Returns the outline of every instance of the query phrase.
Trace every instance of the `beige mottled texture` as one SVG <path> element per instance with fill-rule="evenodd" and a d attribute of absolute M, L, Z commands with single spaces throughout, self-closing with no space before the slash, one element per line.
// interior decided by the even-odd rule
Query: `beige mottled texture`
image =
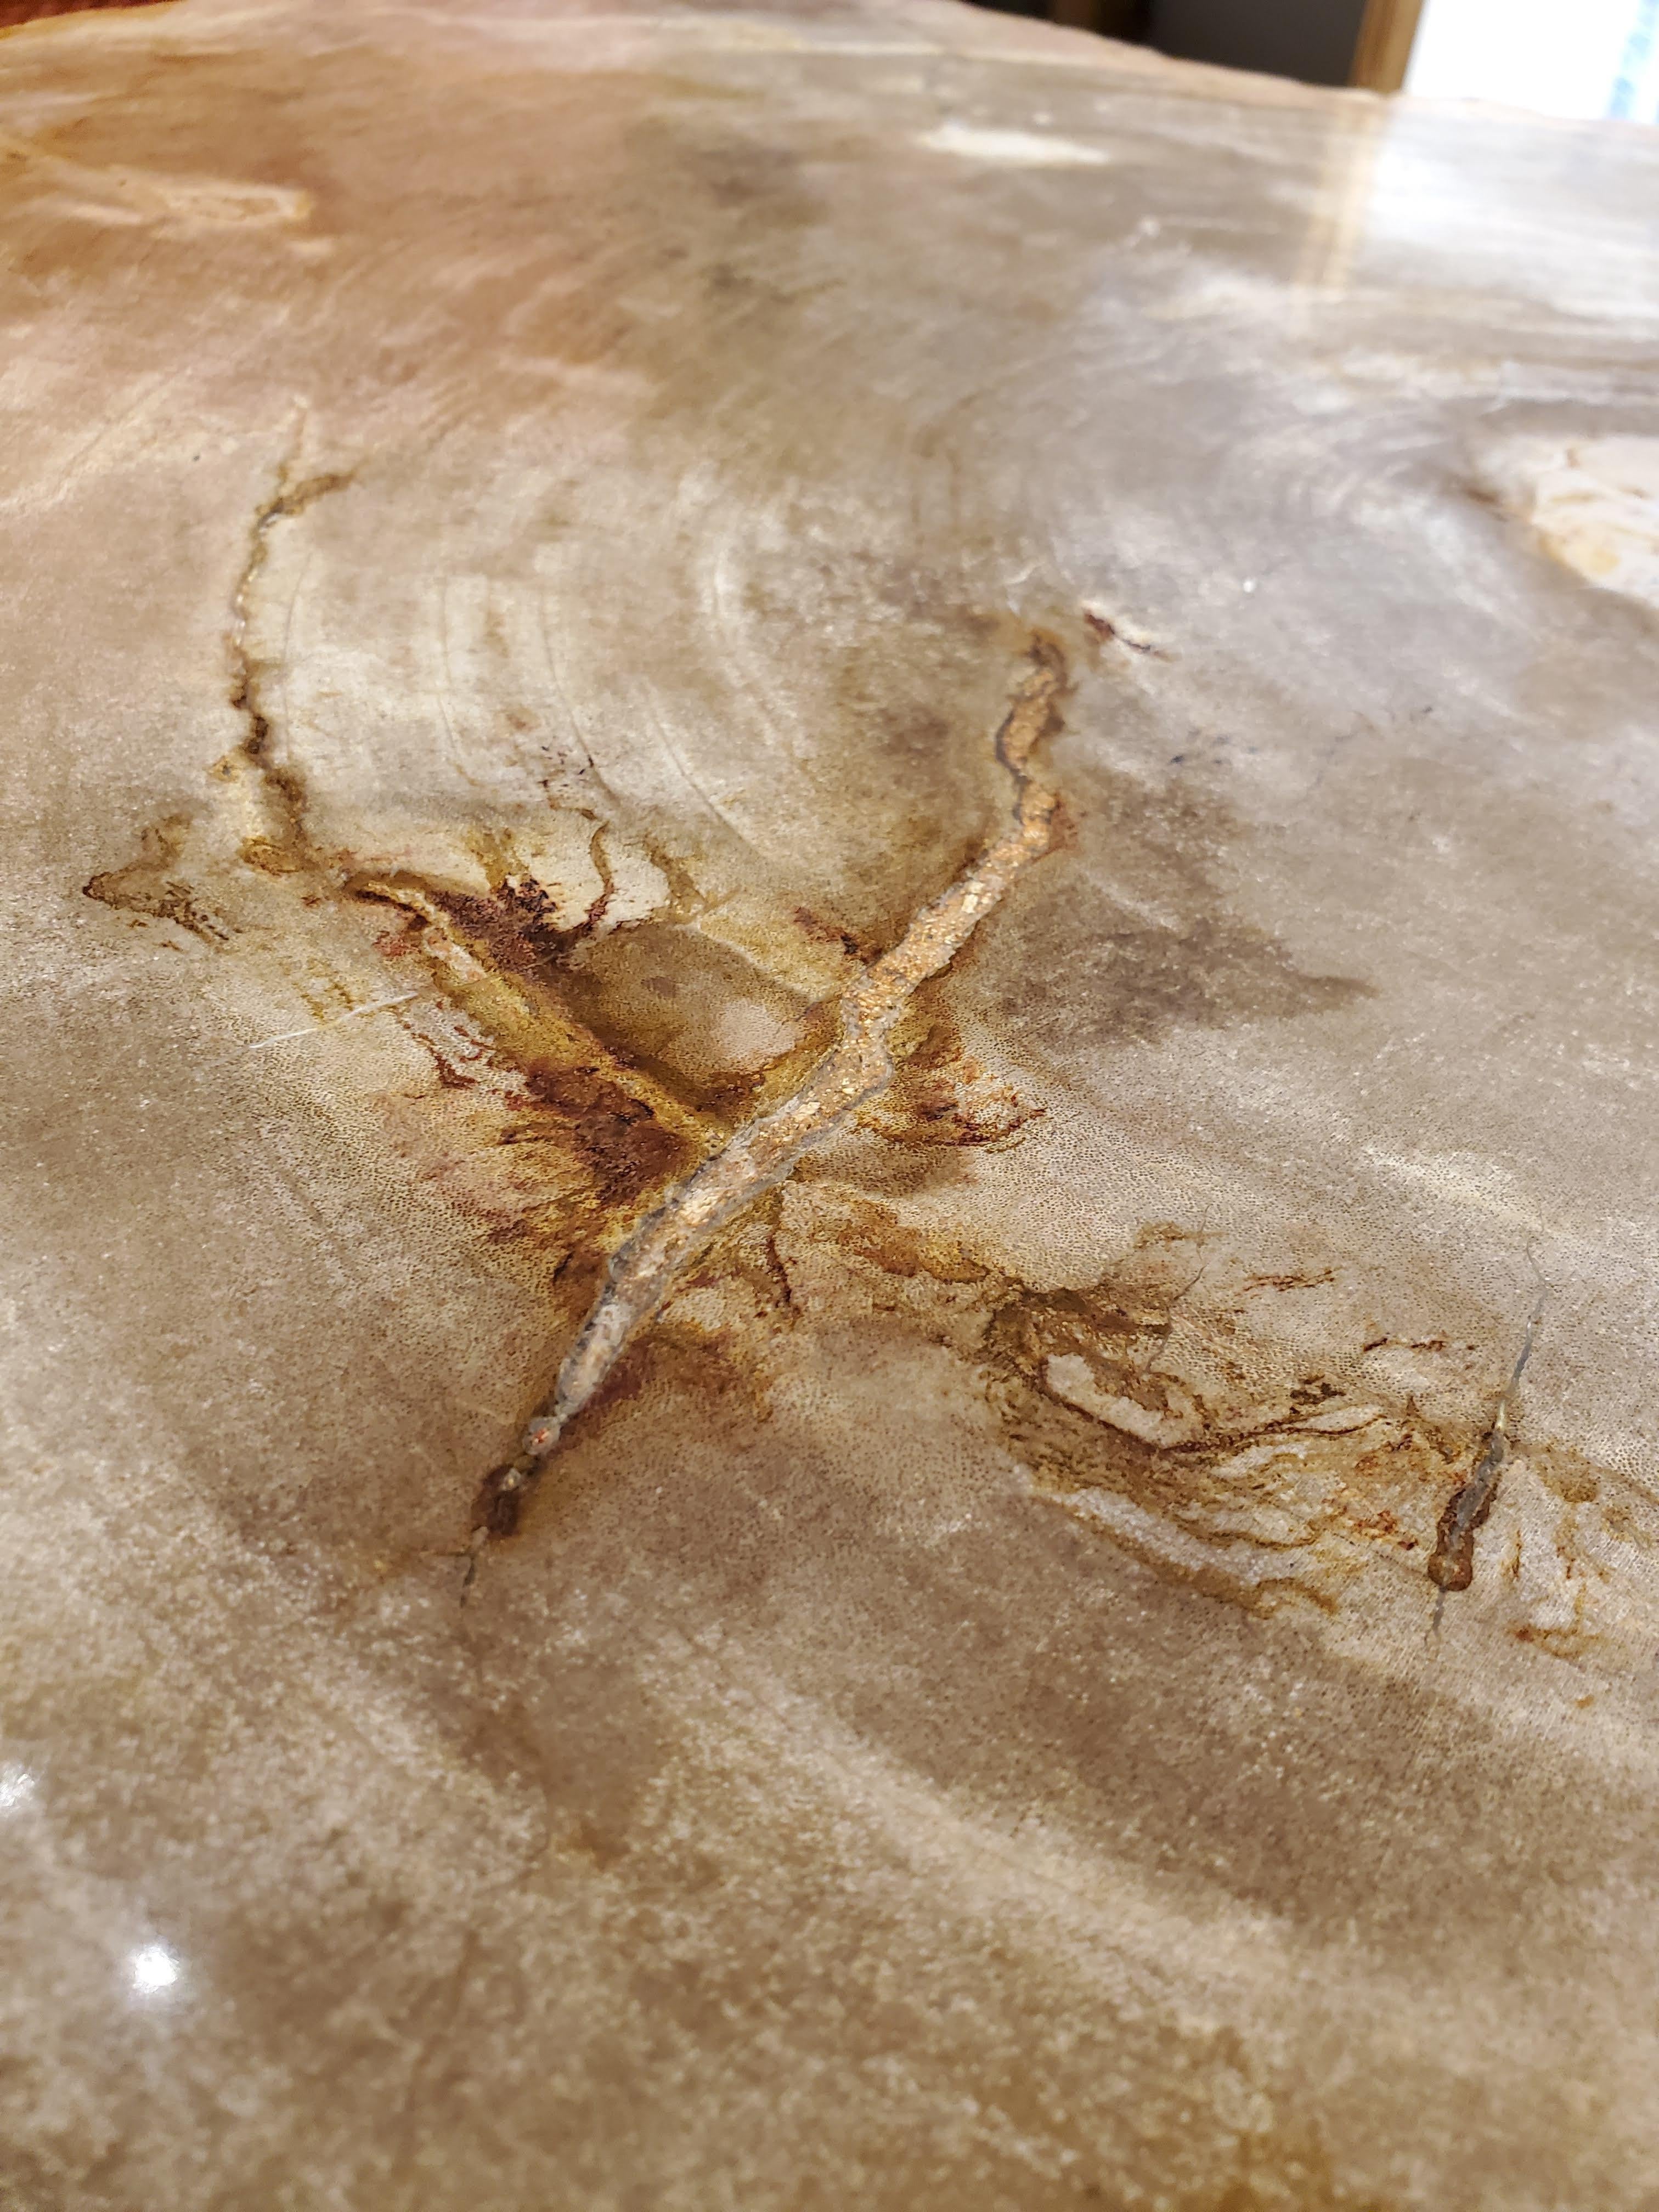
<path fill-rule="evenodd" d="M 1547 550 L 1593 583 L 1639 599 L 1659 612 L 1659 437 L 1616 436 L 1567 440 L 1522 439 L 1495 454 L 1492 472 L 1513 510 L 1533 525 Z"/>
<path fill-rule="evenodd" d="M 13 2212 L 1562 2212 L 1659 2209 L 1659 1471 L 1655 1463 L 1659 635 L 1650 599 L 1659 139 L 1382 105 L 1190 69 L 940 0 L 730 9 L 534 0 L 189 0 L 46 21 L 0 38 L 4 993 L 0 1687 L 0 2203 Z M 552 1455 L 514 1535 L 471 1544 L 625 1238 L 757 1117 L 787 1111 L 904 933 L 1010 830 L 998 726 L 1034 665 L 1064 672 L 1034 765 L 1060 809 L 956 955 L 894 1018 L 892 1081 L 684 1264 Z M 1494 1448 L 1508 1446 L 1462 1589 L 1429 1578 L 1440 1518 Z"/>

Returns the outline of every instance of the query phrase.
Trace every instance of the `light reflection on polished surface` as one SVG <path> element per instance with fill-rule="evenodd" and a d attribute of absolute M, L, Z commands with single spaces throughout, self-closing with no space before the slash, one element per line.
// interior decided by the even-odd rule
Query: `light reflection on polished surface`
<path fill-rule="evenodd" d="M 139 1996 L 151 1996 L 172 1990 L 179 1982 L 181 1970 L 176 1957 L 163 1945 L 150 1943 L 134 1950 L 127 1964 L 132 1989 Z"/>
<path fill-rule="evenodd" d="M 34 1802 L 36 1792 L 34 1778 L 27 1769 L 14 1762 L 0 1763 L 0 1816 L 19 1811 Z"/>

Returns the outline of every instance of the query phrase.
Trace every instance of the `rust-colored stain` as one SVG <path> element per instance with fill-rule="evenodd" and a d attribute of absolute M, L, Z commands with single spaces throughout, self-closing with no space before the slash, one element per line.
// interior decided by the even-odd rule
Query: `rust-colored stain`
<path fill-rule="evenodd" d="M 796 1287 L 787 1250 L 804 1207 L 851 1265 L 903 1284 L 909 1325 L 939 1329 L 970 1364 L 1037 1496 L 1066 1507 L 1168 1572 L 1257 1611 L 1296 1595 L 1327 1607 L 1377 1547 L 1457 1589 L 1495 1485 L 1460 1488 L 1436 1544 L 1424 1507 L 1483 1446 L 1437 1430 L 1396 1398 L 1342 1425 L 1359 1373 L 1354 1357 L 1288 1376 L 1164 1285 L 1134 1302 L 1115 1277 L 1066 1292 L 1024 1284 L 942 1237 L 905 1229 L 874 1195 L 840 1207 L 805 1189 L 781 1212 L 768 1194 L 783 1177 L 814 1177 L 816 1149 L 830 1132 L 863 1130 L 889 1153 L 875 1182 L 893 1197 L 950 1183 L 962 1158 L 1028 1142 L 1050 1110 L 1026 1072 L 1015 1082 L 966 1043 L 958 1002 L 991 914 L 1017 957 L 1020 994 L 994 1010 L 1029 1070 L 1194 1027 L 1335 1012 L 1370 990 L 1356 978 L 1304 972 L 1273 938 L 1228 914 L 1210 884 L 1207 860 L 1231 832 L 1224 808 L 1176 772 L 1162 788 L 1093 766 L 1066 798 L 1036 771 L 1036 752 L 1059 735 L 1072 675 L 1061 633 L 1024 631 L 894 577 L 893 599 L 978 653 L 1023 653 L 1026 672 L 988 759 L 1015 781 L 1015 826 L 1000 841 L 918 824 L 916 853 L 955 854 L 950 873 L 907 912 L 876 887 L 858 921 L 797 895 L 769 902 L 770 976 L 709 925 L 694 866 L 657 838 L 642 841 L 665 891 L 653 908 L 621 914 L 613 802 L 596 782 L 591 801 L 555 804 L 595 888 L 577 896 L 548 878 L 523 830 L 485 822 L 460 832 L 461 876 L 412 860 L 387 866 L 319 825 L 299 748 L 279 723 L 283 667 L 264 635 L 262 600 L 278 534 L 360 489 L 358 467 L 307 465 L 305 416 L 251 519 L 229 606 L 228 699 L 243 733 L 211 773 L 217 811 L 174 815 L 144 832 L 137 860 L 91 878 L 89 896 L 233 953 L 259 938 L 247 884 L 367 924 L 374 952 L 460 1027 L 442 1039 L 387 1001 L 431 1060 L 431 1088 L 380 1101 L 384 1133 L 416 1175 L 545 1289 L 550 1343 L 568 1342 L 556 1393 L 476 1493 L 475 1537 L 515 1534 L 550 1453 L 586 1404 L 609 1405 L 636 1364 L 629 1340 L 708 1267 L 756 1266 L 732 1218 L 763 1207 L 765 1291 L 798 1322 L 815 1307 Z M 1073 871 L 1005 898 L 1029 860 L 1078 854 L 1083 823 L 1105 818 L 1155 893 L 1139 908 L 1076 914 L 1096 893 Z M 896 772 L 971 753 L 975 740 L 920 705 L 891 720 L 884 740 Z M 1159 663 L 1164 649 L 1117 618 L 1088 607 L 1068 618 L 1072 653 Z M 861 1004 L 881 999 L 879 1056 L 842 1078 Z M 750 1048 L 735 1065 L 709 1012 L 741 1006 Z M 1322 1280 L 1244 1270 L 1240 1296 Z M 747 204 L 745 176 L 722 169 L 711 185 L 721 204 Z M 926 957 L 910 953 L 954 901 L 961 911 Z M 1054 900 L 1066 909 L 1067 960 L 1053 959 Z M 534 719 L 514 709 L 511 730 L 533 738 Z M 793 962 L 816 986 L 782 980 Z"/>
<path fill-rule="evenodd" d="M 173 814 L 141 832 L 139 857 L 120 868 L 94 874 L 83 887 L 85 895 L 107 906 L 137 915 L 170 921 L 207 944 L 225 944 L 232 934 L 228 926 L 198 901 L 186 878 L 177 870 L 191 826 L 190 817 Z"/>
<path fill-rule="evenodd" d="M 99 9 L 131 9 L 171 4 L 171 0 L 0 0 L 0 29 L 10 28 L 38 20 Z"/>
<path fill-rule="evenodd" d="M 665 911 L 605 928 L 617 886 L 603 817 L 589 810 L 579 833 L 599 890 L 573 914 L 499 830 L 474 841 L 488 890 L 469 890 L 411 867 L 375 869 L 315 838 L 304 782 L 274 725 L 270 667 L 249 642 L 252 602 L 276 526 L 353 486 L 351 471 L 301 471 L 294 453 L 253 518 L 231 610 L 229 701 L 246 728 L 213 778 L 244 823 L 231 866 L 337 912 L 397 916 L 369 941 L 398 972 L 416 964 L 473 1039 L 466 1060 L 428 1038 L 434 1089 L 387 1103 L 386 1128 L 416 1173 L 531 1266 L 548 1292 L 550 1329 L 575 1331 L 559 1390 L 516 1455 L 485 1476 L 473 1505 L 474 1542 L 515 1535 L 550 1452 L 583 1407 L 623 1403 L 641 1369 L 629 1340 L 666 1303 L 671 1341 L 676 1290 L 740 1277 L 791 1327 L 823 1305 L 798 1285 L 788 1253 L 805 1217 L 853 1275 L 907 1286 L 877 1303 L 966 1358 L 1033 1487 L 1178 1578 L 1256 1612 L 1298 1598 L 1328 1609 L 1376 1547 L 1407 1562 L 1425 1554 L 1442 1589 L 1465 1587 L 1469 1550 L 1496 1486 L 1476 1476 L 1455 1492 L 1435 1543 L 1427 1505 L 1482 1443 L 1460 1443 L 1398 1402 L 1353 1405 L 1364 1347 L 1342 1369 L 1283 1375 L 1212 1313 L 1200 1322 L 1170 1269 L 1202 1265 L 1200 1241 L 1170 1224 L 1147 1229 L 1125 1271 L 1073 1291 L 1035 1289 L 943 1234 L 908 1228 L 878 1197 L 836 1199 L 813 1167 L 821 1130 L 858 1126 L 893 1151 L 895 1193 L 937 1180 L 951 1154 L 1022 1143 L 1048 1110 L 1041 1100 L 984 1066 L 964 1043 L 951 981 L 1013 879 L 992 845 L 940 896 L 965 902 L 962 918 L 882 1013 L 887 1058 L 838 1090 L 836 1042 L 854 1006 L 910 957 L 902 929 L 884 954 L 861 932 L 796 901 L 775 922 L 850 977 L 840 998 L 775 992 L 763 1014 L 788 1042 L 744 1074 L 719 1073 L 680 1001 L 704 1007 L 755 988 L 752 970 L 697 926 L 698 897 L 684 866 L 653 848 L 670 896 Z M 1304 976 L 1259 933 L 1201 919 L 1188 939 L 1141 926 L 1106 937 L 1116 969 L 1105 1000 L 1077 975 L 1036 976 L 1014 1019 L 1036 1036 L 1072 991 L 1081 1035 L 1152 1036 L 1170 1022 L 1320 1012 L 1364 988 L 1340 978 Z M 234 949 L 236 894 L 199 823 L 178 814 L 145 832 L 137 860 L 90 879 L 88 895 L 137 917 L 173 922 L 208 946 Z M 998 749 L 1025 778 L 1036 744 L 1056 732 L 1069 674 L 1059 644 L 1039 637 Z M 1164 866 L 1190 873 L 1196 800 L 1116 793 L 1116 811 Z M 1076 823 L 1046 785 L 1021 852 L 1070 851 Z M 733 1186 L 647 1262 L 629 1258 L 722 1173 L 729 1153 Z M 1240 1271 L 1237 1295 L 1290 1294 L 1330 1280 L 1326 1271 Z M 775 1166 L 741 1166 L 757 1133 L 786 1131 Z M 774 1187 L 799 1169 L 805 1181 L 781 1213 Z M 720 1362 L 751 1362 L 739 1335 L 720 1338 Z M 899 1174 L 903 1155 L 942 1164 Z M 644 1287 L 617 1296 L 633 1267 Z"/>
<path fill-rule="evenodd" d="M 1036 766 L 1036 750 L 1061 726 L 1060 707 L 1069 684 L 1066 657 L 1053 639 L 1033 639 L 1028 668 L 994 740 L 994 752 L 1012 787 L 1012 808 L 1006 826 L 957 879 L 919 910 L 896 944 L 857 975 L 837 1006 L 834 1038 L 795 1090 L 739 1127 L 614 1249 L 605 1281 L 561 1368 L 553 1395 L 526 1427 L 515 1459 L 485 1479 L 474 1522 L 479 1540 L 514 1533 L 520 1499 L 534 1488 L 568 1426 L 600 1391 L 635 1333 L 649 1321 L 722 1228 L 788 1177 L 815 1149 L 854 1124 L 890 1087 L 896 1071 L 893 1037 L 920 987 L 948 969 L 1028 866 L 1047 854 L 1058 798 Z"/>

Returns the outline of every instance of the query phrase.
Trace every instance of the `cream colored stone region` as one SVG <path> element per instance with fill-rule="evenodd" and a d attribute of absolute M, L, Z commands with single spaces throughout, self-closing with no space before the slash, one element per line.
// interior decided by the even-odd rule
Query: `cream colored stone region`
<path fill-rule="evenodd" d="M 1530 439 L 1504 451 L 1495 472 L 1516 512 L 1531 525 L 1548 553 L 1598 587 L 1617 591 L 1659 611 L 1659 438 L 1628 436 L 1575 438 L 1565 443 Z"/>
<path fill-rule="evenodd" d="M 1651 516 L 1659 134 L 1455 114 L 1187 67 L 953 0 L 768 0 L 748 9 L 603 0 L 180 0 L 56 17 L 0 38 L 0 2207 L 16 2212 L 1653 2212 L 1659 2146 L 1659 908 Z"/>

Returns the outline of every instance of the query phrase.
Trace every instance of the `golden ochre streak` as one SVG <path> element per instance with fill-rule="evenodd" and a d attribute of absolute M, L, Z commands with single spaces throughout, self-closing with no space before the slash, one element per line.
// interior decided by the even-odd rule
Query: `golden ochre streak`
<path fill-rule="evenodd" d="M 476 1543 L 515 1529 L 523 1502 L 569 1424 L 596 1395 L 635 1331 L 658 1310 L 680 1275 L 721 1229 L 765 1192 L 787 1178 L 804 1156 L 834 1136 L 889 1085 L 896 1073 L 888 1038 L 920 986 L 948 966 L 1024 869 L 1048 851 L 1059 799 L 1030 764 L 1036 744 L 1057 726 L 1067 669 L 1058 647 L 1044 640 L 1033 647 L 1030 666 L 994 742 L 998 757 L 1014 781 L 1011 824 L 943 894 L 916 915 L 897 945 L 872 964 L 840 1001 L 837 1039 L 791 1097 L 739 1130 L 643 1219 L 612 1255 L 604 1284 L 562 1365 L 551 1399 L 524 1431 L 519 1456 L 489 1477 L 481 1493 Z"/>

